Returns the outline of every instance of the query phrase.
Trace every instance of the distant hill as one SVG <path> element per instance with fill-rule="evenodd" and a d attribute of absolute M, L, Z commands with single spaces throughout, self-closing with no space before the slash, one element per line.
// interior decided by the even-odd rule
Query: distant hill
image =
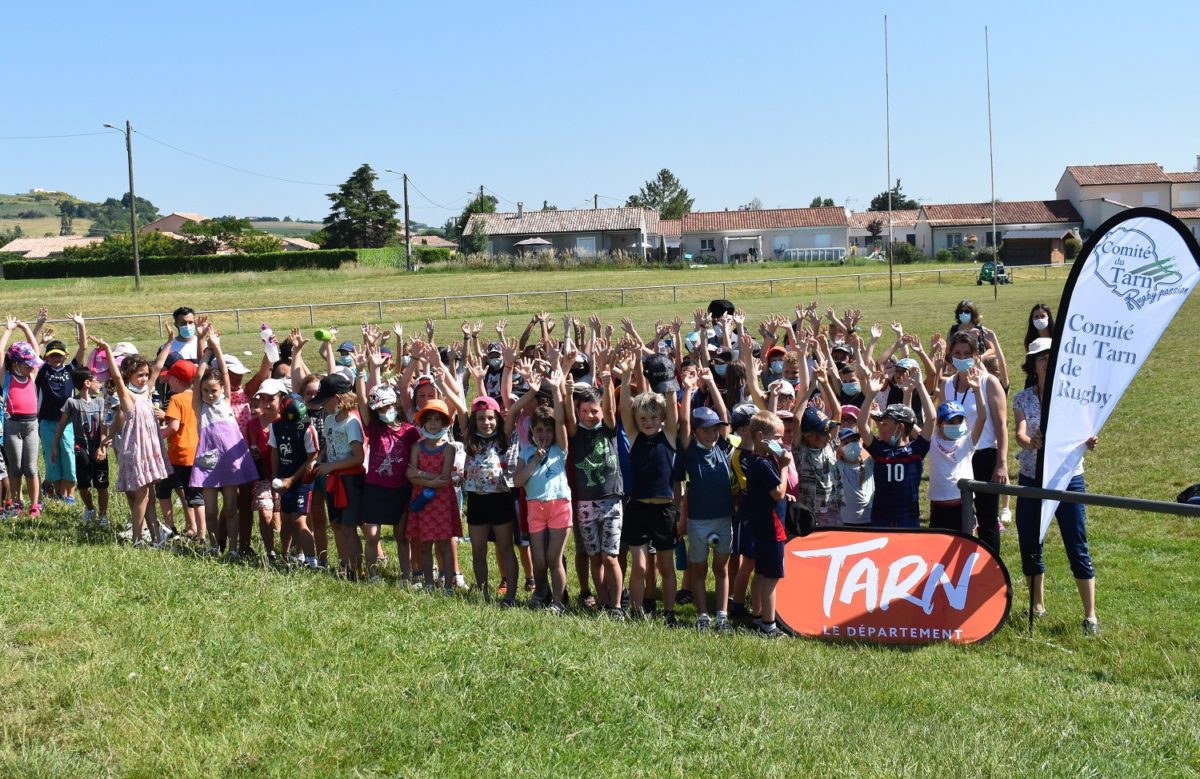
<path fill-rule="evenodd" d="M 59 236 L 61 225 L 60 221 L 59 202 L 66 200 L 77 204 L 86 202 L 65 192 L 49 191 L 39 191 L 30 193 L 12 194 L 0 194 L 0 232 L 8 234 L 18 226 L 25 237 L 41 237 L 47 235 Z M 79 235 L 85 235 L 92 224 L 92 220 L 76 217 L 72 223 L 72 233 Z"/>

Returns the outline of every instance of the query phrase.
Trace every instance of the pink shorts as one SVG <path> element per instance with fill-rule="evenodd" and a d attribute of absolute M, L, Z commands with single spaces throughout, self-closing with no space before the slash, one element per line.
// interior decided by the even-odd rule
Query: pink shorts
<path fill-rule="evenodd" d="M 272 490 L 270 481 L 262 480 L 258 480 L 252 483 L 251 492 L 253 509 L 264 514 L 273 514 L 275 511 L 275 498 Z"/>
<path fill-rule="evenodd" d="M 547 501 L 528 500 L 527 505 L 529 530 L 531 534 L 541 532 L 547 529 L 566 529 L 571 527 L 572 523 L 571 500 L 564 498 Z"/>

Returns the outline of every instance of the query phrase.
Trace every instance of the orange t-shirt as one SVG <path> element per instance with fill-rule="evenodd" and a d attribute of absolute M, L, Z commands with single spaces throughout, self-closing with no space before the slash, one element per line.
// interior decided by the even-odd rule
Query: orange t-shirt
<path fill-rule="evenodd" d="M 198 444 L 198 425 L 193 406 L 193 390 L 188 390 L 171 397 L 165 414 L 167 419 L 179 420 L 180 424 L 179 429 L 167 439 L 169 460 L 172 465 L 193 466 Z"/>

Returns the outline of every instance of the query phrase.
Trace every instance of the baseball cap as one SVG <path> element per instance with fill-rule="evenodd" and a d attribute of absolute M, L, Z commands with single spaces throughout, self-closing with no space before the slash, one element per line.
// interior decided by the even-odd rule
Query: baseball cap
<path fill-rule="evenodd" d="M 945 422 L 957 416 L 963 416 L 965 419 L 966 413 L 965 409 L 961 403 L 954 401 L 948 401 L 941 404 L 937 410 L 937 421 L 941 422 Z"/>
<path fill-rule="evenodd" d="M 397 396 L 395 390 L 391 387 L 385 384 L 380 384 L 373 388 L 368 398 L 368 407 L 372 410 L 377 410 L 388 406 L 393 405 L 397 402 Z"/>
<path fill-rule="evenodd" d="M 333 373 L 322 378 L 319 385 L 317 393 L 309 403 L 314 404 L 323 402 L 332 397 L 351 391 L 352 385 L 350 381 L 345 375 L 338 373 Z"/>
<path fill-rule="evenodd" d="M 344 341 L 338 346 L 337 351 L 344 352 L 353 352 L 355 348 L 354 342 L 348 340 Z"/>
<path fill-rule="evenodd" d="M 734 407 L 730 415 L 730 424 L 732 429 L 737 430 L 748 424 L 751 419 L 758 411 L 757 407 L 749 403 L 743 403 Z"/>
<path fill-rule="evenodd" d="M 33 369 L 40 368 L 44 361 L 40 359 L 32 345 L 24 341 L 12 344 L 9 348 L 8 353 L 9 358 L 14 362 L 22 363 Z"/>
<path fill-rule="evenodd" d="M 274 395 L 286 393 L 287 389 L 280 379 L 272 378 L 266 378 L 259 386 L 255 393 L 255 397 L 262 395 Z"/>
<path fill-rule="evenodd" d="M 486 354 L 501 354 L 502 352 L 499 342 L 489 342 L 486 347 Z"/>
<path fill-rule="evenodd" d="M 692 415 L 692 423 L 694 428 L 701 429 L 705 429 L 717 426 L 723 424 L 716 412 L 711 408 L 704 406 L 693 408 Z"/>
<path fill-rule="evenodd" d="M 1052 348 L 1053 343 L 1051 337 L 1041 337 L 1031 341 L 1025 356 L 1032 356 L 1043 352 L 1048 351 Z"/>
<path fill-rule="evenodd" d="M 472 403 L 470 408 L 472 412 L 479 410 L 491 410 L 496 412 L 500 412 L 499 402 L 491 396 L 484 395 L 476 398 Z"/>
<path fill-rule="evenodd" d="M 874 412 L 870 415 L 875 419 L 890 418 L 896 421 L 904 423 L 910 426 L 916 423 L 915 415 L 912 409 L 905 404 L 889 404 L 882 412 Z"/>
<path fill-rule="evenodd" d="M 248 368 L 244 365 L 238 357 L 231 355 L 225 355 L 225 362 L 226 370 L 230 373 L 244 375 L 250 372 Z M 217 363 L 214 357 L 210 364 L 215 367 Z"/>
<path fill-rule="evenodd" d="M 860 412 L 859 407 L 852 405 L 844 405 L 840 407 L 841 417 L 844 420 L 848 418 L 858 419 Z"/>
<path fill-rule="evenodd" d="M 171 367 L 165 371 L 166 375 L 185 383 L 190 383 L 194 381 L 197 370 L 196 365 L 189 360 L 185 359 L 177 359 Z"/>
<path fill-rule="evenodd" d="M 848 344 L 843 341 L 837 341 L 830 346 L 830 353 L 841 351 L 847 354 L 852 354 L 852 349 Z"/>
<path fill-rule="evenodd" d="M 767 359 L 777 354 L 781 356 L 786 356 L 786 350 L 779 346 L 772 346 L 767 352 Z"/>
<path fill-rule="evenodd" d="M 914 359 L 909 357 L 905 357 L 895 361 L 895 367 L 906 370 L 919 368 L 919 363 Z"/>
<path fill-rule="evenodd" d="M 839 440 L 843 442 L 852 439 L 860 438 L 860 435 L 856 429 L 850 428 L 842 428 L 838 435 Z"/>
<path fill-rule="evenodd" d="M 424 417 L 429 413 L 434 412 L 439 412 L 449 419 L 450 415 L 448 407 L 446 403 L 440 399 L 432 399 L 425 404 L 421 409 L 416 412 L 415 419 L 416 424 L 420 426 Z"/>
<path fill-rule="evenodd" d="M 674 392 L 680 388 L 675 376 L 675 369 L 673 361 L 662 355 L 655 354 L 648 357 L 643 361 L 643 371 L 652 391 L 657 393 Z"/>
<path fill-rule="evenodd" d="M 795 397 L 795 388 L 786 380 L 781 379 L 771 383 L 771 384 L 768 388 L 769 390 L 777 386 L 779 387 L 779 394 L 782 396 Z"/>
<path fill-rule="evenodd" d="M 48 356 L 57 354 L 65 356 L 68 354 L 65 343 L 57 338 L 48 342 L 44 351 L 44 355 Z"/>
<path fill-rule="evenodd" d="M 805 433 L 817 432 L 818 433 L 824 433 L 828 432 L 837 426 L 836 422 L 826 416 L 814 407 L 810 406 L 805 409 L 801 421 L 801 431 Z"/>

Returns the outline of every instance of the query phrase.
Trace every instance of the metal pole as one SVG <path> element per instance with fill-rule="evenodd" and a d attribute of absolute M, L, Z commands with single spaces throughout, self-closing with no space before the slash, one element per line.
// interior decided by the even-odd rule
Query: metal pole
<path fill-rule="evenodd" d="M 991 201 L 992 241 L 994 269 L 992 279 L 992 283 L 995 301 L 998 297 L 998 275 L 995 271 L 996 265 L 999 261 L 999 241 L 996 232 L 996 207 L 994 177 L 994 164 L 990 78 L 990 55 L 988 29 L 985 25 L 985 57 L 987 81 L 987 103 L 989 146 L 989 164 L 991 183 Z"/>
<path fill-rule="evenodd" d="M 889 307 L 894 306 L 894 296 L 892 274 L 893 267 L 892 246 L 894 241 L 893 230 L 893 212 L 890 158 L 890 78 L 888 64 L 888 35 L 887 16 L 885 13 L 884 18 L 885 85 L 885 130 L 887 169 L 888 217 L 889 241 L 887 249 L 889 276 Z"/>
<path fill-rule="evenodd" d="M 136 200 L 134 186 L 134 176 L 131 137 L 132 132 L 131 123 L 127 119 L 125 130 L 125 136 L 127 151 L 131 222 L 131 240 L 133 257 L 135 281 L 135 288 L 140 289 L 141 284 L 139 247 L 138 242 L 138 230 L 136 218 Z"/>
<path fill-rule="evenodd" d="M 413 266 L 411 246 L 411 233 L 409 209 L 408 188 L 408 178 L 407 173 L 403 174 L 403 198 L 406 269 L 410 272 L 413 271 Z"/>

